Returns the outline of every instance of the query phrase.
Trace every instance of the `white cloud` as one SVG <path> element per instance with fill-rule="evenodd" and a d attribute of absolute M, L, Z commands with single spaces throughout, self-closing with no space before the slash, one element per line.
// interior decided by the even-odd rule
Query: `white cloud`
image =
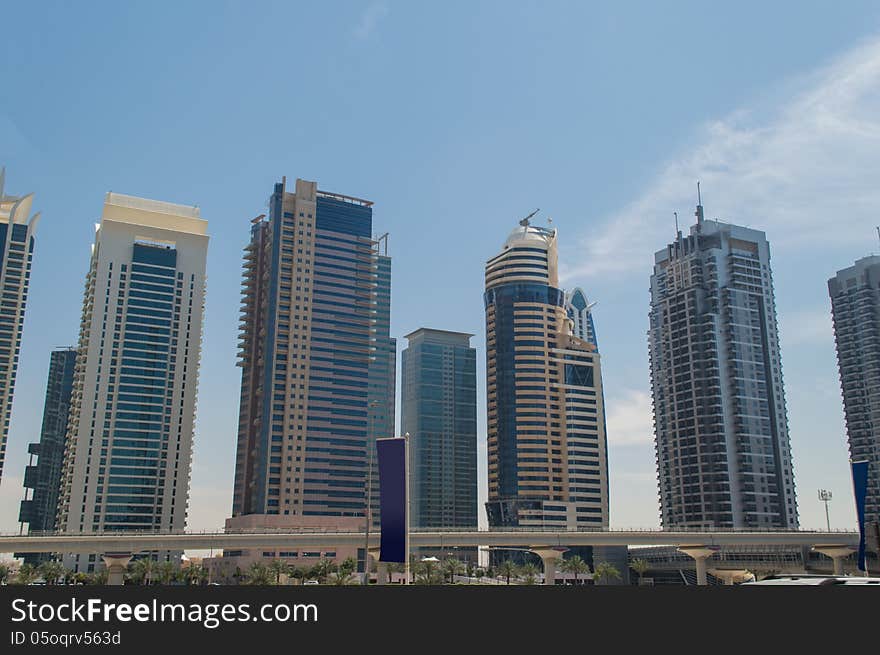
<path fill-rule="evenodd" d="M 360 17 L 359 21 L 354 30 L 355 36 L 360 39 L 367 39 L 375 30 L 379 21 L 388 13 L 389 9 L 387 3 L 383 2 L 373 2 L 365 8 Z"/>
<path fill-rule="evenodd" d="M 621 396 L 611 397 L 606 400 L 606 410 L 607 438 L 611 446 L 623 446 L 647 444 L 653 444 L 653 418 L 651 399 L 650 395 L 644 391 L 632 390 L 627 390 Z"/>
<path fill-rule="evenodd" d="M 776 110 L 743 109 L 698 130 L 693 146 L 666 162 L 647 189 L 629 205 L 598 222 L 602 227 L 582 236 L 582 246 L 587 252 L 584 266 L 563 271 L 564 278 L 615 273 L 645 273 L 652 264 L 651 254 L 673 237 L 672 212 L 677 210 L 682 227 L 693 221 L 687 209 L 695 206 L 695 181 L 701 179 L 707 218 L 717 218 L 766 230 L 775 250 L 793 247 L 844 245 L 862 246 L 872 238 L 880 197 L 880 45 L 878 38 L 850 50 L 819 71 L 786 87 L 786 92 L 775 97 Z"/>

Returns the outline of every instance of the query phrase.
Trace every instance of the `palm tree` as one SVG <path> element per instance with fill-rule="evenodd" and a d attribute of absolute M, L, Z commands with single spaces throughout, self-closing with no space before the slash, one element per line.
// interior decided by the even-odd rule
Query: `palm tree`
<path fill-rule="evenodd" d="M 175 578 L 178 570 L 174 563 L 169 561 L 161 563 L 158 568 L 159 570 L 159 576 L 161 584 L 165 585 L 169 585 Z"/>
<path fill-rule="evenodd" d="M 99 570 L 91 573 L 87 573 L 86 576 L 85 584 L 102 586 L 107 584 L 109 573 L 108 569 L 103 568 Z"/>
<path fill-rule="evenodd" d="M 337 565 L 332 561 L 322 557 L 314 566 L 312 569 L 312 574 L 321 584 L 325 583 L 329 575 L 337 570 Z"/>
<path fill-rule="evenodd" d="M 67 571 L 66 567 L 60 562 L 52 560 L 44 561 L 38 568 L 38 571 L 45 581 L 47 585 L 53 585 L 57 583 L 58 579 L 64 576 Z"/>
<path fill-rule="evenodd" d="M 32 564 L 26 563 L 19 567 L 16 577 L 16 583 L 24 585 L 28 585 L 36 579 L 38 574 L 36 569 Z"/>
<path fill-rule="evenodd" d="M 560 568 L 563 572 L 575 574 L 575 584 L 578 584 L 579 580 L 579 574 L 585 573 L 589 573 L 589 567 L 585 561 L 577 555 L 562 560 L 560 564 Z"/>
<path fill-rule="evenodd" d="M 268 567 L 261 562 L 257 561 L 252 563 L 246 574 L 247 584 L 257 586 L 266 586 L 272 584 L 272 574 Z"/>
<path fill-rule="evenodd" d="M 506 576 L 506 581 L 509 586 L 511 577 L 512 576 L 516 576 L 518 567 L 513 561 L 508 559 L 502 562 L 498 567 L 498 573 L 501 575 Z"/>
<path fill-rule="evenodd" d="M 208 575 L 208 571 L 205 566 L 191 563 L 187 568 L 182 571 L 185 582 L 189 585 L 202 585 L 207 581 Z"/>
<path fill-rule="evenodd" d="M 153 574 L 156 568 L 156 562 L 149 556 L 133 560 L 129 566 L 132 578 L 134 581 L 143 585 L 147 585 L 152 582 Z"/>
<path fill-rule="evenodd" d="M 449 576 L 449 583 L 454 584 L 454 576 L 466 572 L 466 567 L 458 558 L 451 557 L 444 560 L 442 566 L 443 573 Z"/>
<path fill-rule="evenodd" d="M 304 580 L 308 577 L 309 569 L 305 567 L 293 565 L 290 565 L 289 570 L 289 575 L 296 580 L 298 580 L 300 585 L 302 585 Z"/>
<path fill-rule="evenodd" d="M 610 563 L 605 561 L 595 564 L 594 577 L 601 581 L 607 581 L 613 579 L 620 579 L 621 577 L 619 570 Z"/>
<path fill-rule="evenodd" d="M 343 561 L 338 567 L 338 572 L 342 574 L 351 575 L 356 571 L 357 567 L 357 560 L 353 557 L 350 556 Z"/>
<path fill-rule="evenodd" d="M 391 582 L 393 578 L 393 573 L 405 573 L 405 568 L 404 563 L 390 562 L 386 564 L 387 568 L 388 582 Z"/>
<path fill-rule="evenodd" d="M 269 570 L 275 577 L 275 585 L 280 585 L 280 578 L 282 574 L 289 574 L 289 567 L 283 560 L 275 559 L 267 565 Z"/>
<path fill-rule="evenodd" d="M 0 564 L 0 585 L 5 584 L 9 580 L 10 576 L 10 567 L 5 564 Z"/>
<path fill-rule="evenodd" d="M 631 569 L 637 573 L 638 575 L 639 584 L 642 585 L 642 580 L 644 573 L 651 567 L 647 560 L 640 558 L 638 558 L 631 561 L 629 565 Z"/>
<path fill-rule="evenodd" d="M 539 569 L 533 562 L 528 562 L 519 568 L 519 572 L 525 579 L 525 584 L 530 585 L 535 585 Z"/>
<path fill-rule="evenodd" d="M 332 585 L 339 586 L 343 586 L 352 584 L 354 582 L 354 578 L 352 574 L 341 569 L 339 571 L 331 575 L 329 579 Z"/>

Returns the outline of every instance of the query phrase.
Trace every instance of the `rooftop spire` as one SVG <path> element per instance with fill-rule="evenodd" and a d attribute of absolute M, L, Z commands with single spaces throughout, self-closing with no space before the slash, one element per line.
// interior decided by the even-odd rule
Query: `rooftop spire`
<path fill-rule="evenodd" d="M 700 186 L 700 182 L 698 180 L 697 183 L 698 201 L 695 214 L 697 218 L 697 223 L 698 225 L 702 223 L 704 219 L 703 206 L 702 206 Z"/>

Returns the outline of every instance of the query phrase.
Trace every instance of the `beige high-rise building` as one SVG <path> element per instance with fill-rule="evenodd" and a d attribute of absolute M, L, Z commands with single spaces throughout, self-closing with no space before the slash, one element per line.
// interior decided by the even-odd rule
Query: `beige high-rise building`
<path fill-rule="evenodd" d="M 95 237 L 86 283 L 60 497 L 58 527 L 69 534 L 108 531 L 182 531 L 186 524 L 206 281 L 207 222 L 201 219 L 198 208 L 108 193 Z M 64 560 L 78 571 L 91 571 L 100 559 L 93 555 L 67 555 Z"/>
<path fill-rule="evenodd" d="M 556 229 L 533 226 L 525 218 L 506 240 L 501 252 L 487 262 L 485 283 L 489 481 L 487 510 L 490 527 L 513 526 L 567 529 L 607 527 L 609 519 L 605 425 L 599 352 L 593 343 L 574 335 L 574 324 L 567 312 L 565 292 L 558 286 Z"/>

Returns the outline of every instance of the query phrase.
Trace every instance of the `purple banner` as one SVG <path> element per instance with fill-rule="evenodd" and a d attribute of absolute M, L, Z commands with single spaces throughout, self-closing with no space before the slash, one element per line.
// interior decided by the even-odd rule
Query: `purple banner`
<path fill-rule="evenodd" d="M 376 440 L 379 471 L 380 495 L 380 524 L 381 528 L 380 561 L 402 563 L 406 561 L 407 531 L 406 445 L 406 440 L 402 437 Z"/>
<path fill-rule="evenodd" d="M 866 571 L 866 537 L 865 510 L 868 481 L 868 460 L 861 461 L 852 461 L 851 464 L 856 505 L 857 517 L 860 535 L 858 557 L 858 569 L 862 571 Z"/>

